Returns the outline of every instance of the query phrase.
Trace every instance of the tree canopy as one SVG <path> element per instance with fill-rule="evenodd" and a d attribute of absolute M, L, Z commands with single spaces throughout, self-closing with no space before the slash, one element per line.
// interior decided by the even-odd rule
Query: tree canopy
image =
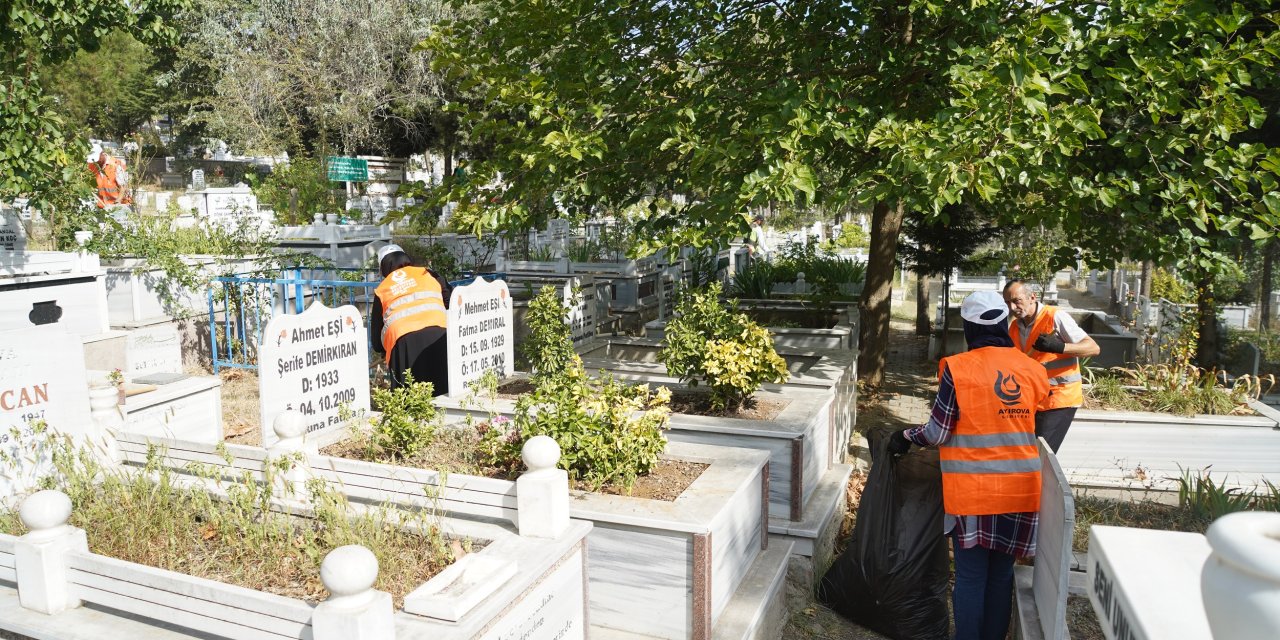
<path fill-rule="evenodd" d="M 1277 10 L 1263 0 L 1230 4 L 1192 0 L 1118 0 L 1114 2 L 1041 4 L 1012 1 L 874 3 L 856 0 L 823 0 L 797 5 L 752 1 L 641 3 L 496 0 L 483 15 L 453 23 L 429 42 L 445 72 L 484 95 L 484 102 L 463 114 L 468 131 L 493 144 L 493 155 L 472 164 L 469 181 L 446 185 L 440 196 L 487 207 L 481 224 L 495 225 L 523 217 L 552 198 L 569 208 L 635 203 L 654 193 L 683 194 L 685 204 L 654 211 L 646 222 L 656 243 L 707 243 L 745 230 L 744 210 L 767 200 L 874 204 L 871 256 L 863 306 L 866 350 L 882 349 L 887 336 L 889 280 L 904 210 L 938 213 L 959 201 L 988 202 L 1006 224 L 1060 226 L 1077 242 L 1101 257 L 1134 253 L 1211 262 L 1217 259 L 1210 231 L 1247 225 L 1259 237 L 1276 233 L 1277 148 L 1258 136 L 1268 116 L 1265 93 L 1274 90 L 1280 45 Z M 878 380 L 877 357 L 859 367 Z"/>

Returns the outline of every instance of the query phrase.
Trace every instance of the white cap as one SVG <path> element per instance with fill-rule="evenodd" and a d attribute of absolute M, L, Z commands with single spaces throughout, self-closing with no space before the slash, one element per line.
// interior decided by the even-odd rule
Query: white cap
<path fill-rule="evenodd" d="M 960 314 L 964 321 L 982 325 L 996 325 L 1009 315 L 1009 308 L 999 293 L 989 290 L 970 293 L 962 302 Z M 989 313 L 996 310 L 1001 313 L 995 314 Z"/>
<path fill-rule="evenodd" d="M 103 150 L 102 146 L 95 143 L 92 147 L 90 152 L 86 158 L 86 163 L 92 163 L 97 162 Z"/>
<path fill-rule="evenodd" d="M 401 252 L 405 251 L 398 245 L 394 244 L 388 244 L 378 249 L 377 256 L 378 263 L 381 263 L 384 258 L 388 255 L 395 252 Z"/>

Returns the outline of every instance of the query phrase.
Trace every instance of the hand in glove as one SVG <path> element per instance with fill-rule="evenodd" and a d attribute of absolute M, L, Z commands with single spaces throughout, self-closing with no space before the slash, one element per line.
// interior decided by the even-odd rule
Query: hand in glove
<path fill-rule="evenodd" d="M 911 441 L 909 441 L 901 430 L 896 430 L 891 434 L 888 449 L 889 453 L 894 457 L 898 457 L 908 452 L 911 445 Z"/>
<path fill-rule="evenodd" d="M 1053 353 L 1060 354 L 1064 353 L 1066 343 L 1055 334 L 1049 332 L 1038 337 L 1033 345 L 1036 350 L 1047 353 Z"/>

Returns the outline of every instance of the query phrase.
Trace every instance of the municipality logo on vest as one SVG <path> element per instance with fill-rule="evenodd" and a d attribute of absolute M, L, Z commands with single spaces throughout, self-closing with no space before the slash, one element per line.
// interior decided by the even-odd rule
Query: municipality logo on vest
<path fill-rule="evenodd" d="M 1014 375 L 1007 375 L 1002 371 L 997 371 L 997 377 L 994 386 L 994 392 L 1001 403 L 1008 407 L 1014 406 L 1020 402 L 1021 398 L 1021 388 Z"/>

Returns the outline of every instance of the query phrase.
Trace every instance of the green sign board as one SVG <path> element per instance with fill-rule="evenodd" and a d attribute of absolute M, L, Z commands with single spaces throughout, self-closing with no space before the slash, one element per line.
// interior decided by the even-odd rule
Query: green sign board
<path fill-rule="evenodd" d="M 344 157 L 331 157 L 327 157 L 327 169 L 328 179 L 332 181 L 363 182 L 368 182 L 368 161 L 363 159 Z"/>

